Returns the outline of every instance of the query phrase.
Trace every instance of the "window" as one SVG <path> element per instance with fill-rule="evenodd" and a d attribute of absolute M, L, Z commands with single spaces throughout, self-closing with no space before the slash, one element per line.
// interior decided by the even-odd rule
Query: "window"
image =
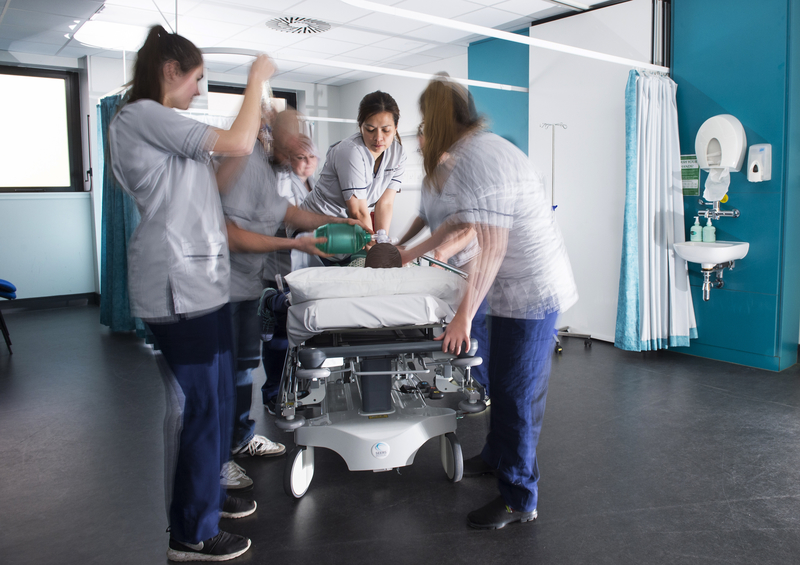
<path fill-rule="evenodd" d="M 0 192 L 83 191 L 82 173 L 79 88 L 78 73 L 72 72 L 0 66 L 0 122 L 3 134 L 0 138 Z"/>
<path fill-rule="evenodd" d="M 208 90 L 209 94 L 208 107 L 209 113 L 221 115 L 236 116 L 242 103 L 244 91 L 244 87 L 209 83 Z M 273 90 L 273 102 L 278 111 L 282 111 L 288 107 L 297 108 L 297 92 Z"/>

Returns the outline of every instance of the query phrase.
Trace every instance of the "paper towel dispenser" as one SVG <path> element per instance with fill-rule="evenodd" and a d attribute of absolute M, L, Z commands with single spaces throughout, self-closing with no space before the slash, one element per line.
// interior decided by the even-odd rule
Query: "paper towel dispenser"
<path fill-rule="evenodd" d="M 727 169 L 729 171 L 740 171 L 743 164 L 747 145 L 745 131 L 740 121 L 731 114 L 723 114 L 707 119 L 698 130 L 695 143 L 695 150 L 699 167 L 707 171 L 713 168 Z"/>

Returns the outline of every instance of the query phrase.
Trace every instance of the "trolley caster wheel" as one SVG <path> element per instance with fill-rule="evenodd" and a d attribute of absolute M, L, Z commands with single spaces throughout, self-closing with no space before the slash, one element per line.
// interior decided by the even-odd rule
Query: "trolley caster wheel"
<path fill-rule="evenodd" d="M 300 415 L 295 415 L 293 419 L 290 420 L 285 418 L 276 418 L 275 423 L 276 427 L 284 431 L 292 431 L 298 429 L 304 425 L 306 420 L 304 416 Z"/>
<path fill-rule="evenodd" d="M 458 407 L 463 412 L 471 414 L 479 413 L 485 410 L 486 406 L 485 402 L 481 401 L 470 402 L 467 400 L 463 400 L 459 402 Z"/>
<path fill-rule="evenodd" d="M 444 469 L 449 480 L 454 483 L 459 482 L 463 477 L 463 457 L 460 443 L 454 432 L 450 432 L 440 436 L 440 446 L 441 458 Z"/>
<path fill-rule="evenodd" d="M 585 347 L 591 348 L 592 344 L 591 340 L 585 340 L 584 343 Z"/>
<path fill-rule="evenodd" d="M 284 475 L 284 489 L 286 494 L 296 499 L 301 498 L 307 491 L 312 480 L 314 472 L 314 447 L 296 446 L 291 452 L 287 460 Z"/>
<path fill-rule="evenodd" d="M 563 352 L 563 348 L 559 345 L 556 345 L 554 350 L 556 354 L 560 354 Z"/>

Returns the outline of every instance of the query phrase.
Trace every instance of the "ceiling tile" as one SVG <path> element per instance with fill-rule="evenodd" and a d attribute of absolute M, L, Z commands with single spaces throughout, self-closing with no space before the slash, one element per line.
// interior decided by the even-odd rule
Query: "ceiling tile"
<path fill-rule="evenodd" d="M 501 26 L 519 18 L 518 14 L 492 8 L 481 8 L 481 9 L 454 18 L 455 20 L 467 23 L 493 28 Z"/>
<path fill-rule="evenodd" d="M 11 26 L 38 31 L 47 29 L 54 30 L 63 30 L 63 33 L 71 33 L 69 26 L 74 24 L 75 17 L 9 8 L 6 13 L 2 21 L 3 26 Z"/>
<path fill-rule="evenodd" d="M 321 20 L 330 23 L 336 23 L 341 24 L 346 23 L 370 13 L 370 11 L 355 7 L 340 1 L 322 0 L 306 0 L 293 6 L 286 11 L 286 15 L 292 15 Z"/>
<path fill-rule="evenodd" d="M 269 10 L 263 11 L 256 8 L 246 9 L 238 8 L 228 5 L 221 5 L 217 3 L 206 2 L 187 12 L 187 16 L 243 25 L 250 26 L 261 24 L 275 17 L 273 12 Z"/>
<path fill-rule="evenodd" d="M 272 46 L 279 46 L 283 47 L 295 44 L 304 38 L 300 35 L 287 33 L 283 33 L 278 31 L 269 29 L 263 25 L 258 26 L 254 26 L 236 35 L 235 40 L 244 41 Z"/>
<path fill-rule="evenodd" d="M 451 18 L 480 9 L 481 6 L 465 0 L 437 0 L 434 2 L 430 0 L 405 0 L 393 6 L 394 7 L 440 17 Z"/>
<path fill-rule="evenodd" d="M 356 43 L 360 45 L 372 45 L 382 41 L 386 40 L 387 36 L 382 34 L 353 29 L 349 24 L 335 27 L 319 36 L 327 39 L 331 39 Z"/>
<path fill-rule="evenodd" d="M 164 17 L 155 10 L 146 10 L 124 6 L 107 6 L 103 11 L 92 19 L 92 21 L 104 21 L 144 27 L 148 28 L 157 24 L 162 26 L 167 29 L 174 28 L 174 14 L 169 14 L 165 13 Z"/>
<path fill-rule="evenodd" d="M 465 55 L 467 52 L 467 47 L 458 45 L 442 45 L 427 50 L 421 51 L 417 54 L 439 58 L 440 60 L 461 55 Z"/>
<path fill-rule="evenodd" d="M 106 6 L 115 5 L 148 10 L 152 10 L 158 12 L 159 8 L 168 18 L 170 15 L 174 18 L 176 4 L 175 0 L 105 0 Z M 199 5 L 202 0 L 180 0 L 178 3 L 178 15 L 183 14 Z"/>
<path fill-rule="evenodd" d="M 188 15 L 183 17 L 179 17 L 178 26 L 179 33 L 188 35 L 192 34 L 223 38 L 231 37 L 248 29 L 247 26 L 236 24 L 211 20 L 203 18 L 195 18 Z"/>
<path fill-rule="evenodd" d="M 50 44 L 22 41 L 9 41 L 6 50 L 13 52 L 36 54 L 43 55 L 56 55 L 60 48 L 60 46 Z"/>
<path fill-rule="evenodd" d="M 417 39 L 427 40 L 432 43 L 443 44 L 462 40 L 467 37 L 474 35 L 469 32 L 438 26 L 429 25 L 424 27 L 407 33 L 407 35 Z"/>
<path fill-rule="evenodd" d="M 63 36 L 66 34 L 62 30 L 41 31 L 2 24 L 0 27 L 0 38 L 10 41 L 21 41 L 59 45 L 63 45 L 67 42 L 67 38 Z"/>
<path fill-rule="evenodd" d="M 418 54 L 413 54 L 409 55 L 405 55 L 398 58 L 392 60 L 391 62 L 396 63 L 403 65 L 410 66 L 417 66 L 436 62 L 440 60 L 440 58 L 434 57 Z"/>
<path fill-rule="evenodd" d="M 408 53 L 420 51 L 430 47 L 429 43 L 412 40 L 404 37 L 392 37 L 376 43 L 374 45 L 378 47 L 399 51 L 404 53 Z"/>
<path fill-rule="evenodd" d="M 102 0 L 24 0 L 21 2 L 12 2 L 11 6 L 22 10 L 55 15 L 68 16 L 77 19 L 87 19 L 99 9 L 103 4 Z M 8 17 L 8 11 L 5 16 Z M 13 8 L 9 7 L 9 11 Z"/>
<path fill-rule="evenodd" d="M 361 47 L 347 53 L 348 56 L 363 59 L 367 61 L 379 61 L 391 58 L 403 54 L 397 51 L 368 46 L 370 47 Z"/>
<path fill-rule="evenodd" d="M 421 22 L 380 13 L 373 13 L 350 22 L 348 27 L 356 27 L 363 30 L 378 33 L 388 32 L 397 35 L 402 35 L 426 25 Z"/>
<path fill-rule="evenodd" d="M 494 8 L 526 16 L 554 8 L 553 4 L 544 0 L 505 0 L 507 1 L 497 3 L 493 6 Z M 567 8 L 563 11 L 569 11 Z"/>
<path fill-rule="evenodd" d="M 320 53 L 320 54 L 337 55 L 358 49 L 363 46 L 356 43 L 352 43 L 330 39 L 326 37 L 316 36 L 308 36 L 291 47 L 295 48 Z"/>

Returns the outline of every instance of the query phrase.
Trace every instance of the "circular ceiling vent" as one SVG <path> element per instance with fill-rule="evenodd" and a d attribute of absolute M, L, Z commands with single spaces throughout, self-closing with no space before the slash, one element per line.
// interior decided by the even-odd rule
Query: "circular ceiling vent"
<path fill-rule="evenodd" d="M 266 25 L 268 28 L 287 33 L 302 34 L 310 34 L 321 33 L 329 30 L 332 26 L 325 22 L 318 20 L 302 17 L 285 16 L 268 21 Z"/>

